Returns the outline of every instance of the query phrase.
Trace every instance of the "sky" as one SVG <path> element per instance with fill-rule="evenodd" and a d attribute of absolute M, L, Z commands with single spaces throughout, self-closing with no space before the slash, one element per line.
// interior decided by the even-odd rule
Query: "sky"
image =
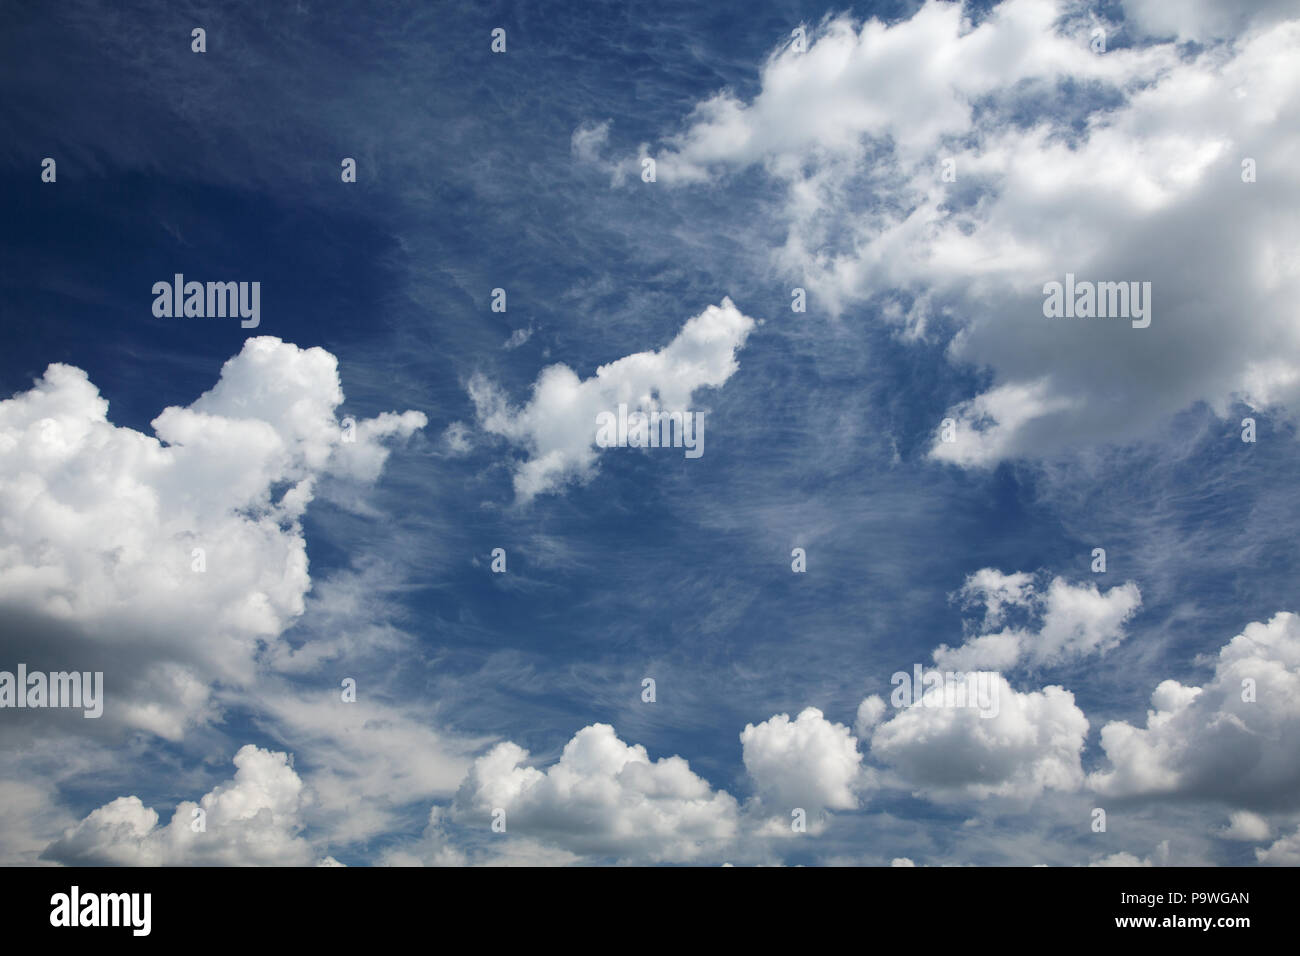
<path fill-rule="evenodd" d="M 1300 8 L 1283 2 L 1004 0 L 1000 3 L 415 3 L 47 4 L 0 3 L 0 707 L 0 862 L 9 865 L 485 865 L 1232 866 L 1300 864 L 1300 626 L 1296 414 L 1300 407 Z M 102 708 L 34 705 L 24 673 L 102 675 Z M 695 446 L 639 447 L 636 415 L 678 413 Z M 246 311 L 208 309 L 236 282 Z M 175 276 L 203 285 L 177 314 Z"/>

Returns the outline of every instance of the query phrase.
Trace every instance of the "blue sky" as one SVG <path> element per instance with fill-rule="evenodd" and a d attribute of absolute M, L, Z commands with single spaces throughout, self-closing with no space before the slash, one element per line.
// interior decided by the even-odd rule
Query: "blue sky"
<path fill-rule="evenodd" d="M 4 862 L 347 863 L 1251 864 L 1300 862 L 1300 625 L 1297 602 L 1294 263 L 1294 119 L 1300 106 L 1294 10 L 1270 5 L 1233 18 L 1182 5 L 1018 2 L 995 4 L 387 4 L 363 14 L 322 6 L 9 5 L 0 56 L 4 101 L 0 386 L 10 463 L 4 474 L 0 668 L 93 669 L 107 660 L 104 720 L 4 711 L 0 779 L 14 813 L 0 838 Z M 657 387 L 706 412 L 706 453 L 620 448 L 569 453 L 581 409 L 633 375 L 598 367 L 664 349 Z M 892 673 L 937 665 L 936 649 L 1012 629 L 1019 656 L 965 668 L 1001 672 L 1008 723 L 862 703 L 890 697 Z M 1041 285 L 1066 274 L 1154 283 L 1153 323 L 1043 317 Z M 261 322 L 153 316 L 151 286 L 178 273 L 199 281 L 260 281 Z M 107 421 L 82 434 L 92 402 L 65 382 L 44 405 L 20 399 L 54 362 L 81 369 L 108 403 Z M 224 388 L 165 433 L 158 470 L 132 450 L 165 408 L 187 408 L 222 380 Z M 983 569 L 1032 581 L 1001 617 L 972 577 Z M 333 423 L 389 414 L 419 413 L 342 446 Z M 187 536 L 229 544 L 193 591 Z M 51 415 L 76 436 L 52 459 L 31 443 Z M 522 466 L 554 447 L 564 466 L 525 489 Z M 572 387 L 533 391 L 545 368 L 572 369 Z M 194 834 L 186 801 L 201 802 L 213 825 Z M 1259 680 L 1258 701 L 1233 699 L 1241 675 Z M 310 562 L 299 577 L 281 571 L 298 545 Z M 711 311 L 729 297 L 743 330 Z M 340 182 L 341 158 L 357 159 L 357 182 Z M 342 678 L 357 680 L 357 704 L 340 701 Z M 1258 159 L 1258 181 L 1238 176 L 1242 157 Z M 942 158 L 956 156 L 956 183 L 939 178 Z M 790 831 L 794 806 L 808 811 L 807 832 Z M 57 181 L 41 182 L 42 158 L 57 159 Z M 723 363 L 715 385 L 692 361 Z M 301 481 L 301 509 L 280 498 Z"/>

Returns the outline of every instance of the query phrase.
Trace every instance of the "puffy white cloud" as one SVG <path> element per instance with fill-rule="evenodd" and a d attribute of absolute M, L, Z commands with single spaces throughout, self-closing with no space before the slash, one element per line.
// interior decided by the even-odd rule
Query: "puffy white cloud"
<path fill-rule="evenodd" d="M 778 714 L 759 724 L 747 724 L 740 735 L 744 764 L 765 807 L 787 815 L 793 808 L 803 808 L 810 818 L 829 810 L 853 809 L 858 806 L 857 790 L 862 786 L 862 756 L 857 747 L 857 741 L 846 726 L 828 721 L 817 708 L 807 707 L 792 721 L 787 714 Z"/>
<path fill-rule="evenodd" d="M 388 453 L 380 441 L 424 426 L 424 416 L 414 411 L 343 424 L 334 415 L 343 398 L 335 358 L 320 348 L 302 349 L 271 337 L 249 338 L 240 353 L 226 362 L 216 385 L 187 407 L 168 407 L 152 422 L 156 437 L 110 423 L 107 402 L 79 368 L 53 363 L 32 389 L 0 403 L 0 598 L 8 623 L 0 627 L 0 646 L 8 657 L 53 669 L 104 670 L 107 701 L 104 720 L 178 739 L 186 724 L 212 718 L 211 684 L 247 685 L 255 675 L 260 644 L 274 641 L 301 612 L 311 582 L 299 519 L 323 476 L 351 482 L 375 479 Z"/>
<path fill-rule="evenodd" d="M 1041 627 L 1035 639 L 1026 650 L 1031 661 L 1037 664 L 1049 664 L 1071 657 L 1085 656 L 1106 651 L 1117 645 L 1124 637 L 1124 624 L 1141 604 L 1140 590 L 1132 581 L 1113 587 L 1103 593 L 1094 585 L 1073 586 L 1059 577 L 1053 580 L 1043 603 L 1043 615 Z"/>
<path fill-rule="evenodd" d="M 1223 414 L 1234 397 L 1295 412 L 1300 405 L 1300 328 L 1293 320 L 1300 274 L 1290 253 L 1300 242 L 1300 222 L 1285 213 L 1300 204 L 1300 172 L 1291 158 L 1300 111 L 1300 25 L 1293 4 L 1269 3 L 1266 16 L 1225 11 L 1220 4 L 1139 2 L 1129 6 L 1137 32 L 1228 38 L 1192 50 L 1170 41 L 1112 45 L 1101 55 L 1089 46 L 1095 18 L 1065 0 L 1005 0 L 973 25 L 960 4 L 932 1 L 893 24 L 836 17 L 812 31 L 806 53 L 784 46 L 762 66 L 759 92 L 747 102 L 726 91 L 702 102 L 656 154 L 661 184 L 705 184 L 747 167 L 761 167 L 780 191 L 786 238 L 773 260 L 810 290 L 813 306 L 837 313 L 854 302 L 875 306 L 909 338 L 930 335 L 938 315 L 953 327 L 949 360 L 992 370 L 991 386 L 946 413 L 958 421 L 956 442 L 934 441 L 932 457 L 966 467 L 986 466 L 1007 458 L 1048 455 L 1081 442 L 1128 441 L 1199 400 Z M 1135 330 L 1126 319 L 1050 319 L 1043 317 L 1043 285 L 1070 273 L 1089 281 L 1151 282 L 1151 326 Z M 597 154 L 609 131 L 586 129 L 579 156 Z M 1242 162 L 1256 164 L 1257 181 L 1243 183 Z M 1224 315 L 1250 315 L 1250 323 L 1224 322 Z M 942 177 L 948 159 L 957 179 Z"/>
<path fill-rule="evenodd" d="M 718 849 L 736 836 L 739 805 L 726 791 L 713 791 L 707 782 L 692 772 L 687 761 L 677 755 L 650 761 L 644 746 L 624 744 L 609 725 L 596 723 L 580 730 L 565 746 L 558 762 L 544 771 L 525 765 L 529 753 L 512 742 L 500 743 L 475 762 L 456 796 L 452 814 L 461 824 L 473 823 L 489 831 L 494 809 L 505 809 L 507 832 L 579 853 L 651 861 L 690 861 Z"/>
<path fill-rule="evenodd" d="M 1294 833 L 1280 838 L 1267 848 L 1256 848 L 1255 854 L 1258 861 L 1262 864 L 1284 866 L 1300 866 L 1300 827 Z"/>
<path fill-rule="evenodd" d="M 1031 603 L 1034 591 L 1034 575 L 1028 572 L 1003 573 L 993 568 L 983 568 L 969 575 L 959 593 L 964 605 L 983 604 L 985 611 L 983 622 L 985 629 L 1001 626 L 1004 622 L 1007 608 L 1025 607 Z"/>
<path fill-rule="evenodd" d="M 597 457 L 597 416 L 606 412 L 616 415 L 619 404 L 627 404 L 629 413 L 700 411 L 690 408 L 693 394 L 701 388 L 722 386 L 738 368 L 736 355 L 754 326 L 754 320 L 741 313 L 727 297 L 717 306 L 711 306 L 687 321 L 672 342 L 660 350 L 635 353 L 599 367 L 591 378 L 582 379 L 565 364 L 545 367 L 534 385 L 531 399 L 522 408 L 512 409 L 496 385 L 478 375 L 468 384 L 480 427 L 522 448 L 528 456 L 515 467 L 514 486 L 518 499 L 526 501 L 539 494 L 555 491 L 567 480 L 587 480 L 594 473 Z"/>
<path fill-rule="evenodd" d="M 683 133 L 669 140 L 670 149 L 657 154 L 661 182 L 697 182 L 737 167 L 760 164 L 791 185 L 793 211 L 810 214 L 826 196 L 816 194 L 817 187 L 833 188 L 817 177 L 830 169 L 844 177 L 852 170 L 832 166 L 837 160 L 863 161 L 868 140 L 891 138 L 902 156 L 916 161 L 947 137 L 970 131 L 974 127 L 973 102 L 1018 81 L 1074 75 L 1103 79 L 1122 79 L 1144 55 L 1129 53 L 1106 60 L 1093 56 L 1086 41 L 1056 33 L 1057 5 L 1043 0 L 1014 0 L 1000 5 L 977 27 L 970 29 L 960 5 L 928 2 L 910 18 L 888 26 L 874 20 L 858 25 L 845 17 L 833 18 L 811 33 L 809 47 L 803 54 L 786 45 L 763 65 L 760 93 L 748 104 L 725 90 L 697 106 Z"/>
<path fill-rule="evenodd" d="M 1110 766 L 1090 775 L 1089 784 L 1101 794 L 1122 796 L 1174 794 L 1214 799 L 1249 808 L 1300 806 L 1300 617 L 1284 611 L 1265 623 L 1253 622 L 1219 650 L 1213 677 L 1204 687 L 1190 687 L 1173 680 L 1162 681 L 1154 690 L 1145 728 L 1122 721 L 1109 722 L 1101 729 L 1101 744 Z"/>
<path fill-rule="evenodd" d="M 1024 625 L 975 635 L 955 649 L 943 644 L 933 652 L 934 662 L 940 667 L 959 671 L 978 670 L 1007 670 L 1021 663 L 1037 666 L 1048 666 L 1111 649 L 1125 637 L 1124 625 L 1141 604 L 1140 589 L 1131 581 L 1102 593 L 1095 584 L 1074 585 L 1057 576 L 1043 593 L 1035 589 L 1032 575 L 1025 573 L 1007 575 L 988 567 L 969 576 L 960 593 L 965 602 L 985 604 L 983 628 L 1002 625 L 1010 610 L 1021 610 L 1027 620 Z"/>
<path fill-rule="evenodd" d="M 956 649 L 941 644 L 933 653 L 934 660 L 939 667 L 960 671 L 974 671 L 984 669 L 1000 671 L 1008 670 L 1015 666 L 1021 658 L 1024 646 L 1028 645 L 1031 635 L 1021 631 L 1007 630 L 973 637 Z"/>
<path fill-rule="evenodd" d="M 871 739 L 870 755 L 890 766 L 905 785 L 941 798 L 953 795 L 1031 798 L 1048 789 L 1071 791 L 1078 789 L 1084 779 L 1080 758 L 1089 724 L 1070 692 L 1056 685 L 1020 694 L 1000 674 L 980 675 L 992 682 L 996 707 L 953 706 L 944 700 L 942 689 L 936 688 L 876 728 Z"/>
<path fill-rule="evenodd" d="M 1259 842 L 1268 838 L 1271 833 L 1271 828 L 1267 820 L 1260 815 L 1247 811 L 1236 811 L 1230 814 L 1228 827 L 1223 830 L 1221 834 L 1224 838 L 1252 842 Z"/>
<path fill-rule="evenodd" d="M 317 860 L 311 846 L 300 835 L 300 812 L 307 798 L 287 755 L 246 745 L 233 757 L 237 769 L 233 780 L 215 788 L 196 803 L 187 800 L 178 805 L 168 826 L 158 827 L 159 814 L 134 796 L 120 797 L 90 813 L 47 849 L 43 857 L 70 865 L 122 865 L 145 866 L 176 865 L 309 865 Z M 204 830 L 196 831 L 196 809 L 204 810 Z"/>

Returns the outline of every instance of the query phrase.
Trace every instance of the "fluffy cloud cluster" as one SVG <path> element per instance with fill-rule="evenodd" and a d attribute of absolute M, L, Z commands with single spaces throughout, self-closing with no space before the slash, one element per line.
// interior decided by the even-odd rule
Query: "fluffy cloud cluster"
<path fill-rule="evenodd" d="M 857 791 L 863 783 L 860 753 L 855 739 L 846 726 L 828 721 L 818 709 L 808 706 L 792 721 L 787 714 L 779 714 L 757 725 L 747 724 L 740 735 L 744 764 L 766 808 L 782 814 L 783 830 L 788 831 L 788 814 L 795 808 L 803 808 L 810 818 L 829 810 L 857 808 Z"/>
<path fill-rule="evenodd" d="M 512 742 L 500 743 L 474 764 L 456 796 L 452 814 L 462 823 L 472 822 L 489 831 L 494 810 L 504 809 L 507 831 L 578 853 L 653 861 L 691 861 L 731 840 L 738 830 L 738 804 L 726 791 L 714 791 L 678 755 L 651 762 L 643 746 L 624 744 L 608 724 L 594 724 L 579 731 L 565 746 L 558 762 L 544 771 L 524 765 L 529 753 Z"/>
<path fill-rule="evenodd" d="M 1046 454 L 1081 441 L 1128 440 L 1201 399 L 1222 413 L 1233 398 L 1296 409 L 1300 393 L 1300 328 L 1293 320 L 1300 279 L 1291 251 L 1300 243 L 1300 223 L 1287 212 L 1300 204 L 1300 170 L 1293 161 L 1292 131 L 1300 121 L 1300 22 L 1292 5 L 1268 4 L 1235 13 L 1190 0 L 1179 5 L 1130 0 L 1131 25 L 1106 24 L 1064 0 L 1005 0 L 973 24 L 960 4 L 932 0 L 895 24 L 835 17 L 811 32 L 806 52 L 789 43 L 768 58 L 752 101 L 725 90 L 698 105 L 681 130 L 655 151 L 661 184 L 709 184 L 746 167 L 761 167 L 780 191 L 787 241 L 773 253 L 778 264 L 812 290 L 813 303 L 836 313 L 853 303 L 869 303 L 910 338 L 952 329 L 949 358 L 993 370 L 991 387 L 947 412 L 958 424 L 956 442 L 934 441 L 932 457 L 964 466 L 984 466 L 1006 458 Z M 1152 283 L 1151 326 L 1136 330 L 1124 319 L 1046 319 L 1042 287 L 1068 273 L 1089 281 L 1143 281 Z M 573 137 L 576 157 L 600 163 L 608 126 L 585 126 Z M 1093 29 L 1110 34 L 1105 52 L 1093 52 Z M 1178 47 L 1174 34 L 1199 36 L 1203 47 Z M 1246 160 L 1254 164 L 1255 182 L 1242 180 Z M 1122 30 L 1131 26 L 1143 42 L 1127 43 Z"/>
<path fill-rule="evenodd" d="M 1102 795 L 1176 795 L 1215 799 L 1242 807 L 1295 809 L 1300 803 L 1300 617 L 1284 611 L 1265 623 L 1253 622 L 1220 650 L 1211 680 L 1201 688 L 1166 679 L 1155 688 L 1144 728 L 1116 720 L 1101 729 L 1101 745 L 1111 766 L 1091 774 L 1088 783 Z"/>
<path fill-rule="evenodd" d="M 1267 820 L 1260 815 L 1247 811 L 1235 811 L 1230 815 L 1229 826 L 1220 833 L 1224 838 L 1252 842 L 1258 842 L 1266 839 L 1270 836 L 1271 828 Z"/>
<path fill-rule="evenodd" d="M 481 429 L 505 438 L 525 451 L 527 457 L 515 467 L 514 486 L 518 499 L 526 501 L 539 494 L 554 491 L 567 480 L 586 480 L 593 474 L 597 458 L 597 416 L 603 413 L 616 414 L 619 404 L 626 404 L 629 412 L 691 412 L 692 395 L 699 389 L 722 386 L 738 368 L 736 355 L 754 326 L 754 320 L 741 313 L 727 297 L 717 306 L 711 306 L 687 321 L 672 342 L 660 350 L 636 353 L 598 367 L 594 376 L 583 380 L 565 364 L 552 365 L 541 371 L 528 404 L 515 410 L 493 383 L 477 375 L 468 386 Z"/>
<path fill-rule="evenodd" d="M 143 866 L 190 865 L 310 865 L 317 861 L 309 844 L 300 835 L 300 812 L 305 803 L 304 789 L 286 754 L 246 745 L 233 757 L 237 770 L 232 780 L 213 789 L 197 803 L 186 801 L 178 805 L 168 826 L 158 827 L 159 815 L 135 796 L 120 797 L 92 812 L 47 849 L 44 857 L 69 865 L 120 865 Z M 202 829 L 198 829 L 196 809 L 203 810 Z"/>
<path fill-rule="evenodd" d="M 0 652 L 44 669 L 102 670 L 105 674 L 107 721 L 178 739 L 186 724 L 212 717 L 211 684 L 246 685 L 254 675 L 260 643 L 273 641 L 302 610 L 311 581 L 299 519 L 323 476 L 366 482 L 378 476 L 387 455 L 383 439 L 410 434 L 426 422 L 418 411 L 340 423 L 334 411 L 343 400 L 335 357 L 320 348 L 302 349 L 270 336 L 248 339 L 240 353 L 226 362 L 216 385 L 187 407 L 168 407 L 153 421 L 154 437 L 108 421 L 108 403 L 78 368 L 54 363 L 32 389 L 0 403 L 0 604 Z"/>
<path fill-rule="evenodd" d="M 996 713 L 985 717 L 977 707 L 945 705 L 938 688 L 876 727 L 871 738 L 870 754 L 890 767 L 904 784 L 939 797 L 953 796 L 1033 798 L 1046 789 L 1073 791 L 1085 781 L 1080 759 L 1089 724 L 1070 692 L 1056 685 L 1027 693 L 1016 692 L 1000 674 L 980 675 L 994 683 Z"/>
<path fill-rule="evenodd" d="M 1269 847 L 1255 849 L 1255 856 L 1261 864 L 1283 866 L 1300 866 L 1300 828 L 1293 833 L 1277 840 Z"/>
<path fill-rule="evenodd" d="M 1141 604 L 1141 593 L 1133 581 L 1101 592 L 1096 585 L 1073 585 L 1056 576 L 1044 592 L 1034 589 L 1033 576 L 1027 573 L 1004 574 L 989 567 L 969 575 L 960 593 L 965 604 L 983 604 L 985 611 L 980 632 L 955 649 L 943 644 L 933 652 L 934 661 L 939 667 L 958 671 L 1007 670 L 1019 664 L 1042 667 L 1109 650 L 1125 637 L 1124 625 Z M 1010 611 L 1020 611 L 1027 622 L 1020 626 L 1004 626 Z"/>

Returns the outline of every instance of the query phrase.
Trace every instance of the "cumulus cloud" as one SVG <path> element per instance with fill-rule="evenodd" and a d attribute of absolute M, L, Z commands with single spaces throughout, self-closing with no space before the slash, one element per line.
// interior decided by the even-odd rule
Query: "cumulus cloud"
<path fill-rule="evenodd" d="M 959 594 L 964 606 L 983 605 L 984 610 L 983 625 L 985 630 L 1001 626 L 1005 621 L 1008 609 L 1027 606 L 1032 602 L 1034 591 L 1034 575 L 1028 572 L 1004 573 L 992 568 L 984 568 L 968 575 Z"/>
<path fill-rule="evenodd" d="M 1218 3 L 1129 3 L 1136 34 L 1165 39 L 1116 44 L 1096 54 L 1089 43 L 1097 21 L 1063 0 L 1006 0 L 973 24 L 960 4 L 932 1 L 891 25 L 836 16 L 812 31 L 806 53 L 786 45 L 767 60 L 750 101 L 726 90 L 702 102 L 656 153 L 659 182 L 668 186 L 713 183 L 747 167 L 761 168 L 777 188 L 786 238 L 773 260 L 810 290 L 813 305 L 834 313 L 864 305 L 909 337 L 948 334 L 950 361 L 992 370 L 990 387 L 946 412 L 957 421 L 956 442 L 934 441 L 931 456 L 965 467 L 984 467 L 1008 458 L 1048 455 L 1079 443 L 1130 440 L 1199 400 L 1223 414 L 1234 399 L 1295 412 L 1300 395 L 1300 328 L 1293 320 L 1300 279 L 1291 251 L 1300 243 L 1300 224 L 1285 212 L 1300 205 L 1300 172 L 1291 158 L 1300 110 L 1300 23 L 1291 4 L 1269 4 L 1265 15 L 1225 12 Z M 1151 326 L 1137 330 L 1126 319 L 1048 319 L 1043 316 L 1043 286 L 1070 273 L 1086 281 L 1151 282 Z M 574 143 L 579 156 L 593 156 L 609 130 L 589 128 Z M 1174 24 L 1210 42 L 1193 50 L 1173 42 Z M 1244 160 L 1257 170 L 1256 182 L 1243 182 Z M 1250 323 L 1224 322 L 1224 315 L 1250 315 Z"/>
<path fill-rule="evenodd" d="M 714 791 L 679 755 L 651 761 L 644 747 L 623 743 L 610 725 L 596 723 L 580 730 L 565 746 L 558 762 L 544 771 L 527 765 L 528 752 L 514 743 L 503 741 L 475 762 L 457 794 L 452 813 L 463 826 L 472 823 L 490 832 L 493 810 L 504 809 L 507 832 L 576 853 L 658 862 L 695 860 L 734 839 L 738 824 L 738 804 L 726 791 Z"/>
<path fill-rule="evenodd" d="M 1265 623 L 1253 622 L 1219 651 L 1212 679 L 1202 687 L 1186 686 L 1174 680 L 1161 681 L 1153 693 L 1144 728 L 1119 720 L 1107 724 L 1101 729 L 1101 746 L 1110 765 L 1090 775 L 1089 784 L 1101 794 L 1121 796 L 1178 795 L 1214 799 L 1245 808 L 1300 807 L 1300 617 L 1283 611 Z"/>
<path fill-rule="evenodd" d="M 512 408 L 500 390 L 483 376 L 475 376 L 468 385 L 481 429 L 503 437 L 525 452 L 526 458 L 515 466 L 514 487 L 517 497 L 524 502 L 539 494 L 555 491 L 569 480 L 587 481 L 594 472 L 597 458 L 597 415 L 607 412 L 616 415 L 619 404 L 627 404 L 629 413 L 699 411 L 691 408 L 692 396 L 701 388 L 722 386 L 738 368 L 736 355 L 754 326 L 754 320 L 741 313 L 727 297 L 717 306 L 711 306 L 687 321 L 674 340 L 662 349 L 632 354 L 597 368 L 594 376 L 583 380 L 565 364 L 545 367 L 534 385 L 531 399 L 521 408 Z"/>
<path fill-rule="evenodd" d="M 407 436 L 426 422 L 418 411 L 340 422 L 334 412 L 343 400 L 335 357 L 319 348 L 302 349 L 272 337 L 256 337 L 225 364 L 215 386 L 186 407 L 167 407 L 153 422 L 154 436 L 110 423 L 107 403 L 81 369 L 54 363 L 32 389 L 0 403 L 0 607 L 5 611 L 0 643 L 6 657 L 49 669 L 101 670 L 105 673 L 106 721 L 178 740 L 187 725 L 214 717 L 211 684 L 247 685 L 255 674 L 260 645 L 274 641 L 301 612 L 311 583 L 300 519 L 322 479 L 367 483 L 378 476 L 388 453 L 384 439 Z"/>
<path fill-rule="evenodd" d="M 792 721 L 787 714 L 778 714 L 756 725 L 748 723 L 740 735 L 744 764 L 766 809 L 782 811 L 783 829 L 788 829 L 788 813 L 795 808 L 803 808 L 811 819 L 829 810 L 846 810 L 858 807 L 857 791 L 862 785 L 862 756 L 848 727 L 827 720 L 817 708 L 807 707 Z"/>
<path fill-rule="evenodd" d="M 1230 814 L 1229 825 L 1220 833 L 1224 838 L 1249 842 L 1259 842 L 1268 838 L 1271 833 L 1271 828 L 1267 820 L 1260 815 L 1247 811 L 1237 811 Z"/>
<path fill-rule="evenodd" d="M 1259 863 L 1268 865 L 1289 866 L 1300 866 L 1300 828 L 1293 833 L 1278 839 L 1270 846 L 1266 848 L 1256 848 L 1255 855 Z"/>
<path fill-rule="evenodd" d="M 45 850 L 44 858 L 70 865 L 126 865 L 137 866 L 204 865 L 228 866 L 309 865 L 318 861 L 309 843 L 300 836 L 300 813 L 308 798 L 287 754 L 246 745 L 233 757 L 237 772 L 232 780 L 213 789 L 196 803 L 187 800 L 178 805 L 168 826 L 159 827 L 159 814 L 134 796 L 118 798 L 89 814 Z M 203 810 L 203 829 L 196 829 L 196 809 Z"/>
<path fill-rule="evenodd" d="M 997 705 L 994 715 L 982 717 L 980 708 L 952 705 L 944 700 L 942 689 L 935 688 L 874 730 L 869 753 L 892 769 L 903 784 L 938 797 L 956 796 L 1033 798 L 1048 789 L 1070 792 L 1079 788 L 1084 779 L 1080 758 L 1089 724 L 1070 692 L 1056 685 L 1025 693 L 1015 691 L 1001 674 L 989 673 L 980 676 L 993 682 Z"/>
<path fill-rule="evenodd" d="M 988 567 L 969 576 L 959 594 L 966 605 L 983 603 L 985 610 L 981 631 L 956 648 L 941 644 L 932 655 L 937 666 L 963 672 L 988 669 L 1003 671 L 1022 663 L 1039 668 L 1110 650 L 1125 637 L 1124 625 L 1141 604 L 1140 589 L 1131 581 L 1102 592 L 1095 584 L 1074 585 L 1059 577 L 1052 579 L 1045 592 L 1035 589 L 1032 575 L 1023 572 L 1007 575 Z M 1026 623 L 1017 626 L 1001 627 L 1011 611 L 1021 611 Z"/>

